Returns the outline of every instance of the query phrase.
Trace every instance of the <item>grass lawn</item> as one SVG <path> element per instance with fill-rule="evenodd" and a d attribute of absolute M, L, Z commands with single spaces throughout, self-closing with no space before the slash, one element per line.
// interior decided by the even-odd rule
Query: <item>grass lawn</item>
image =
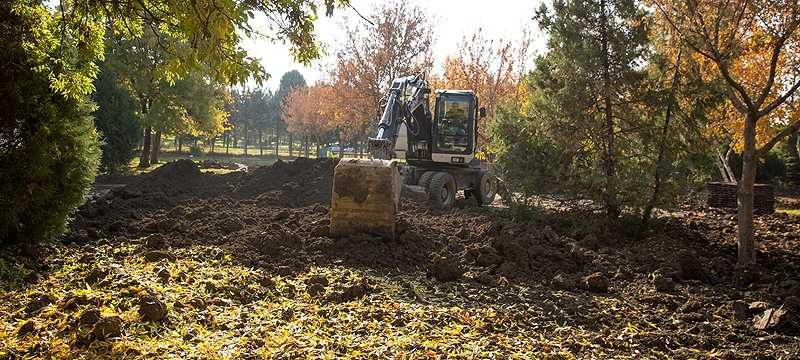
<path fill-rule="evenodd" d="M 276 162 L 277 158 L 273 156 L 250 156 L 246 157 L 240 156 L 226 156 L 223 154 L 216 154 L 212 155 L 208 154 L 196 155 L 192 155 L 184 153 L 162 152 L 159 163 L 146 168 L 138 168 L 139 161 L 138 157 L 132 159 L 129 165 L 130 173 L 136 175 L 152 171 L 166 163 L 181 159 L 190 159 L 196 162 L 201 162 L 207 160 L 223 162 L 232 162 L 241 163 L 251 167 L 260 166 L 268 166 Z M 208 172 L 221 172 L 216 169 L 207 169 Z M 281 157 L 282 160 L 290 160 L 295 158 L 285 157 Z M 222 172 L 229 171 L 223 169 Z"/>

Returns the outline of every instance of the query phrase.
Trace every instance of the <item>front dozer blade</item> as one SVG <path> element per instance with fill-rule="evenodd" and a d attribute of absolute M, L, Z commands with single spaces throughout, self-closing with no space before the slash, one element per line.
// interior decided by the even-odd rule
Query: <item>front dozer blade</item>
<path fill-rule="evenodd" d="M 400 175 L 395 162 L 385 160 L 345 158 L 340 161 L 334 170 L 333 186 L 331 202 L 330 227 L 330 234 L 334 237 L 341 237 L 359 233 L 368 233 L 391 239 L 395 237 L 395 218 L 398 210 L 401 186 Z"/>

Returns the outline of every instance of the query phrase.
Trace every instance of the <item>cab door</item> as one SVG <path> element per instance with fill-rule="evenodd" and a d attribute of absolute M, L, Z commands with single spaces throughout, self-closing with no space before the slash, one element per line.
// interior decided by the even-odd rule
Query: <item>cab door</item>
<path fill-rule="evenodd" d="M 476 103 L 474 94 L 470 91 L 463 91 L 451 92 L 445 91 L 438 94 L 436 100 L 433 132 L 432 161 L 455 164 L 467 164 L 472 160 L 475 141 L 475 113 Z"/>

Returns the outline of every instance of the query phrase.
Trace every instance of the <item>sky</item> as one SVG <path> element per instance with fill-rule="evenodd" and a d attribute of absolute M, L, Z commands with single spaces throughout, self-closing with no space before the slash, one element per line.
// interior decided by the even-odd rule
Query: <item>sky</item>
<path fill-rule="evenodd" d="M 533 39 L 532 50 L 536 53 L 544 48 L 545 37 L 537 31 L 532 17 L 542 0 L 496 0 L 492 1 L 480 0 L 405 0 L 409 3 L 420 7 L 425 10 L 434 23 L 434 72 L 441 72 L 443 60 L 446 56 L 456 54 L 459 44 L 464 36 L 469 36 L 481 28 L 486 37 L 517 40 L 524 29 L 530 30 Z M 333 63 L 333 55 L 345 38 L 345 27 L 363 21 L 352 8 L 340 8 L 335 10 L 333 17 L 326 17 L 322 13 L 314 26 L 320 42 L 328 54 L 313 62 L 307 67 L 295 62 L 289 53 L 289 45 L 271 42 L 266 39 L 248 39 L 243 42 L 244 49 L 248 51 L 249 55 L 259 59 L 271 77 L 264 86 L 275 90 L 283 73 L 292 70 L 299 70 L 311 85 L 324 76 L 324 69 Z M 380 4 L 381 0 L 351 0 L 352 6 L 366 17 Z M 263 17 L 258 17 L 250 23 L 257 29 L 266 32 L 266 22 Z"/>

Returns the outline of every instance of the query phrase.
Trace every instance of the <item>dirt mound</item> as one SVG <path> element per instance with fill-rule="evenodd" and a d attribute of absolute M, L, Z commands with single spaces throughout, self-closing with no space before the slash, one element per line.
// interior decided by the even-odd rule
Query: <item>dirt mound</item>
<path fill-rule="evenodd" d="M 462 278 L 488 284 L 499 280 L 554 282 L 577 285 L 580 278 L 599 273 L 608 278 L 611 289 L 636 274 L 644 274 L 651 285 L 656 274 L 667 281 L 714 283 L 733 283 L 737 281 L 732 268 L 735 261 L 732 215 L 721 212 L 688 212 L 663 223 L 643 239 L 636 239 L 624 224 L 615 230 L 591 221 L 592 214 L 541 213 L 536 221 L 515 222 L 490 210 L 470 206 L 446 212 L 436 212 L 410 202 L 404 203 L 399 218 L 397 239 L 392 241 L 366 235 L 356 235 L 339 239 L 328 238 L 328 210 L 335 159 L 311 160 L 302 158 L 289 162 L 279 161 L 271 166 L 258 168 L 249 172 L 220 175 L 202 173 L 194 163 L 187 160 L 170 163 L 124 187 L 83 207 L 73 223 L 73 231 L 67 239 L 82 241 L 103 238 L 137 239 L 158 233 L 165 241 L 164 246 L 216 245 L 237 254 L 243 263 L 282 272 L 296 272 L 311 266 L 337 263 L 394 269 L 406 272 L 427 272 L 444 279 Z M 764 261 L 784 273 L 797 272 L 791 259 L 797 256 L 796 246 L 785 240 L 796 240 L 800 222 L 780 214 L 758 217 L 757 236 L 774 251 L 766 253 Z M 431 268 L 458 269 L 453 271 L 430 272 Z"/>
<path fill-rule="evenodd" d="M 239 199 L 256 199 L 259 203 L 279 206 L 296 207 L 305 206 L 311 204 L 329 204 L 332 186 L 333 171 L 338 161 L 334 159 L 324 159 L 316 160 L 304 158 L 299 158 L 291 162 L 287 162 L 279 160 L 271 166 L 256 168 L 241 179 L 232 195 Z"/>
<path fill-rule="evenodd" d="M 180 159 L 169 163 L 156 169 L 143 177 L 147 178 L 170 181 L 183 180 L 189 180 L 200 176 L 201 172 L 198 165 L 194 161 L 187 159 Z"/>
<path fill-rule="evenodd" d="M 115 188 L 106 195 L 92 200 L 81 208 L 71 225 L 73 232 L 67 236 L 67 240 L 95 239 L 116 236 L 131 237 L 162 230 L 169 224 L 180 225 L 202 217 L 202 213 L 207 211 L 214 216 L 216 211 L 227 212 L 223 209 L 236 209 L 239 202 L 245 205 L 256 205 L 260 207 L 301 207 L 316 204 L 329 204 L 333 169 L 337 162 L 333 159 L 311 160 L 307 159 L 299 159 L 289 162 L 279 161 L 271 166 L 257 168 L 249 173 L 238 172 L 222 175 L 203 173 L 192 160 L 180 160 L 166 164 L 150 173 L 138 177 L 126 186 Z M 237 225 L 223 225 L 225 231 Z M 191 213 L 188 219 L 181 217 Z M 215 206 L 215 201 L 223 205 Z M 214 219 L 227 219 L 221 216 Z"/>

